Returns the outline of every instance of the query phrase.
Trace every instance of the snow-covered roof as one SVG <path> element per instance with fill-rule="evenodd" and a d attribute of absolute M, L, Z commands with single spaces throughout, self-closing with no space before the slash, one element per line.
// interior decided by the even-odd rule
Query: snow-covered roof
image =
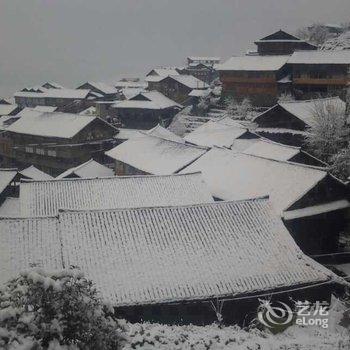
<path fill-rule="evenodd" d="M 59 238 L 57 226 L 58 222 L 57 218 L 45 218 L 17 219 L 0 219 L 0 286 L 11 278 L 16 277 L 19 273 L 29 269 L 35 264 L 40 267 L 43 267 L 49 271 L 62 269 L 62 260 L 61 243 Z"/>
<path fill-rule="evenodd" d="M 189 96 L 194 97 L 205 97 L 209 95 L 211 91 L 209 90 L 211 89 L 201 90 L 196 89 L 192 90 L 189 94 Z"/>
<path fill-rule="evenodd" d="M 147 88 L 147 82 L 141 81 L 118 81 L 111 84 L 117 89 L 117 90 L 127 88 L 143 88 L 141 89 Z"/>
<path fill-rule="evenodd" d="M 117 108 L 130 108 L 151 109 L 155 109 L 159 110 L 173 107 L 177 107 L 181 108 L 182 106 L 176 102 L 170 99 L 161 93 L 157 91 L 145 91 L 140 93 L 128 100 L 124 100 L 116 103 L 111 106 Z M 141 96 L 147 100 L 137 100 Z"/>
<path fill-rule="evenodd" d="M 19 217 L 20 215 L 20 209 L 19 202 L 19 198 L 7 197 L 0 207 L 0 217 Z"/>
<path fill-rule="evenodd" d="M 149 135 L 158 137 L 166 140 L 173 141 L 180 143 L 185 143 L 185 140 L 181 137 L 179 136 L 167 129 L 158 124 L 157 126 L 145 132 L 145 133 Z"/>
<path fill-rule="evenodd" d="M 89 93 L 90 91 L 91 90 L 77 89 L 49 89 L 41 88 L 42 92 L 21 91 L 14 94 L 15 97 L 22 97 L 45 98 L 58 98 L 79 99 L 85 99 Z"/>
<path fill-rule="evenodd" d="M 57 109 L 57 107 L 51 106 L 37 106 L 33 108 L 34 111 L 47 112 L 55 112 Z"/>
<path fill-rule="evenodd" d="M 317 106 L 323 106 L 328 109 L 329 108 L 333 108 L 337 109 L 339 108 L 345 112 L 346 105 L 344 101 L 343 101 L 338 97 L 330 97 L 332 98 L 316 99 L 312 100 L 298 101 L 280 102 L 278 103 L 281 107 L 301 120 L 306 124 L 310 126 L 312 125 L 315 119 L 315 114 Z"/>
<path fill-rule="evenodd" d="M 62 240 L 63 260 L 66 266 L 79 266 L 89 279 L 93 281 L 105 300 L 110 301 L 114 306 L 161 303 L 240 295 L 326 281 L 336 277 L 326 268 L 304 255 L 286 229 L 281 220 L 274 215 L 266 198 L 239 202 L 221 202 L 188 206 L 126 209 L 103 211 L 75 212 L 65 211 L 59 215 L 59 227 Z"/>
<path fill-rule="evenodd" d="M 49 112 L 41 113 L 43 112 L 34 111 L 34 113 L 30 113 L 24 117 L 21 118 L 7 128 L 7 131 L 24 134 L 47 137 L 68 138 L 72 138 L 85 127 L 98 118 L 91 116 L 87 116 L 69 113 Z"/>
<path fill-rule="evenodd" d="M 140 135 L 140 129 L 119 128 L 118 128 L 119 132 L 115 135 L 115 139 L 120 140 L 127 140 L 134 137 L 139 137 Z"/>
<path fill-rule="evenodd" d="M 283 161 L 287 161 L 291 159 L 295 156 L 300 153 L 300 148 L 298 147 L 289 146 L 281 144 L 265 139 L 250 139 L 250 146 L 241 151 L 245 154 L 247 154 L 277 160 Z"/>
<path fill-rule="evenodd" d="M 18 117 L 16 116 L 9 116 L 5 115 L 0 117 L 0 130 L 4 130 L 7 129 L 8 126 L 17 120 L 18 120 Z"/>
<path fill-rule="evenodd" d="M 156 68 L 149 72 L 146 76 L 147 77 L 146 80 L 146 82 L 148 78 L 154 76 L 160 76 L 164 77 L 170 75 L 179 75 L 179 72 L 175 69 L 177 68 L 169 67 L 162 67 L 160 68 Z"/>
<path fill-rule="evenodd" d="M 174 76 L 169 76 L 168 78 L 172 79 L 192 89 L 205 89 L 209 88 L 209 85 L 206 83 L 195 77 L 191 75 L 176 75 Z"/>
<path fill-rule="evenodd" d="M 76 167 L 71 168 L 62 173 L 55 178 L 58 179 L 62 179 L 68 177 L 73 177 L 73 176 L 81 178 L 92 178 L 109 177 L 114 176 L 114 171 L 111 169 L 99 163 L 92 159 L 90 159 L 90 160 Z"/>
<path fill-rule="evenodd" d="M 0 169 L 0 194 L 2 194 L 5 189 L 9 186 L 16 176 L 17 174 L 17 170 L 13 169 L 9 169 L 3 168 L 4 169 Z"/>
<path fill-rule="evenodd" d="M 49 180 L 53 179 L 53 177 L 38 169 L 34 166 L 32 165 L 27 168 L 22 170 L 23 171 L 19 171 L 19 174 L 22 175 L 27 178 L 35 180 Z"/>
<path fill-rule="evenodd" d="M 201 146 L 212 147 L 212 146 L 231 147 L 235 139 L 239 138 L 247 132 L 247 129 L 237 122 L 232 121 L 232 125 L 228 125 L 219 121 L 214 121 L 210 120 L 187 135 L 183 138 L 188 142 Z"/>
<path fill-rule="evenodd" d="M 208 56 L 209 57 L 201 56 L 191 56 L 187 57 L 188 60 L 201 62 L 204 61 L 214 61 L 218 62 L 222 59 L 220 57 Z"/>
<path fill-rule="evenodd" d="M 268 195 L 275 210 L 280 215 L 316 185 L 320 181 L 326 177 L 327 173 L 319 168 L 287 162 L 278 161 L 217 148 L 213 148 L 203 156 L 180 172 L 183 173 L 201 171 L 206 182 L 210 188 L 212 195 L 217 198 L 225 200 L 238 200 Z"/>
<path fill-rule="evenodd" d="M 117 146 L 111 150 L 106 152 L 105 154 L 116 160 L 127 164 L 146 173 L 158 175 L 163 175 L 174 174 L 204 154 L 207 150 L 201 147 L 189 145 L 183 143 L 166 140 L 162 138 L 145 134 L 141 137 L 133 138 Z"/>
<path fill-rule="evenodd" d="M 125 88 L 121 90 L 122 95 L 127 99 L 130 99 L 145 91 L 144 88 Z"/>
<path fill-rule="evenodd" d="M 104 94 L 115 94 L 117 93 L 117 89 L 114 87 L 106 83 L 102 82 L 95 82 L 89 81 L 85 84 L 90 84 L 89 85 L 100 91 Z M 82 86 L 86 85 L 84 84 Z"/>
<path fill-rule="evenodd" d="M 18 107 L 16 104 L 0 104 L 0 116 L 4 116 L 9 114 L 15 111 Z"/>
<path fill-rule="evenodd" d="M 318 51 L 313 50 L 309 51 L 295 51 L 288 61 L 289 64 L 335 64 L 350 65 L 350 51 L 348 50 L 336 51 L 338 50 L 320 50 Z"/>
<path fill-rule="evenodd" d="M 185 204 L 207 203 L 213 201 L 208 189 L 200 173 L 193 174 L 162 176 L 140 176 L 118 177 L 91 179 L 69 179 L 45 181 L 34 181 L 20 182 L 20 210 L 21 216 L 28 217 L 57 215 L 59 209 L 74 209 L 78 210 L 103 209 L 160 206 L 169 206 Z"/>
<path fill-rule="evenodd" d="M 217 70 L 222 71 L 277 71 L 281 69 L 287 62 L 290 56 L 281 56 L 283 55 L 275 56 L 251 56 L 250 55 L 237 57 L 237 56 L 232 57 L 224 63 L 217 66 Z"/>

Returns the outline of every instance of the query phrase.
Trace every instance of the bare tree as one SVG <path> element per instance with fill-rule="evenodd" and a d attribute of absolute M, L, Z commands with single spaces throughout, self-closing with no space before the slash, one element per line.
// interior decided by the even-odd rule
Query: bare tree
<path fill-rule="evenodd" d="M 297 30 L 296 34 L 299 38 L 314 44 L 314 45 L 321 46 L 331 35 L 329 31 L 324 24 L 320 23 L 315 23 L 311 25 Z"/>

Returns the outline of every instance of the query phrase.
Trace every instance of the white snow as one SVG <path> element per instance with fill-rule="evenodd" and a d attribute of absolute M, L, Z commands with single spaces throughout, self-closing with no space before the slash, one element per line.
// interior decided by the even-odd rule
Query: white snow
<path fill-rule="evenodd" d="M 190 133 L 183 138 L 188 142 L 201 146 L 205 146 L 209 147 L 216 146 L 220 146 L 231 147 L 234 141 L 235 140 L 243 135 L 247 132 L 247 129 L 243 127 L 240 123 L 233 121 L 228 126 L 227 119 L 226 119 L 221 122 L 221 120 L 215 121 L 210 120 L 206 123 L 200 126 Z"/>
<path fill-rule="evenodd" d="M 350 30 L 345 32 L 334 38 L 331 38 L 324 43 L 321 48 L 321 50 L 350 50 Z"/>
<path fill-rule="evenodd" d="M 177 75 L 173 76 L 169 76 L 169 78 L 174 80 L 192 89 L 208 89 L 209 87 L 209 85 L 195 77 L 191 75 Z"/>
<path fill-rule="evenodd" d="M 333 50 L 328 50 L 316 51 L 313 50 L 309 51 L 295 51 L 288 61 L 289 64 L 329 64 L 333 65 L 335 64 L 350 65 L 350 50 L 343 50 L 339 51 Z"/>
<path fill-rule="evenodd" d="M 19 174 L 22 175 L 27 178 L 35 180 L 48 180 L 53 179 L 53 177 L 38 169 L 34 166 L 32 165 L 27 168 L 22 170 L 23 171 L 19 171 Z"/>
<path fill-rule="evenodd" d="M 89 93 L 90 91 L 91 90 L 77 89 L 49 89 L 41 88 L 42 92 L 21 91 L 14 94 L 15 97 L 21 97 L 44 98 L 58 98 L 79 99 L 85 99 Z"/>
<path fill-rule="evenodd" d="M 154 136 L 161 138 L 165 140 L 174 141 L 180 143 L 185 143 L 185 141 L 182 137 L 178 136 L 172 132 L 170 130 L 166 129 L 160 125 L 158 125 L 150 130 L 143 132 L 149 135 Z M 138 134 L 141 135 L 142 135 L 142 133 Z"/>
<path fill-rule="evenodd" d="M 88 278 L 93 280 L 105 299 L 116 305 L 146 304 L 230 296 L 329 280 L 334 275 L 325 268 L 303 255 L 282 223 L 272 212 L 266 199 L 257 199 L 243 202 L 225 202 L 177 207 L 167 207 L 80 212 L 62 212 L 59 216 L 59 226 L 62 237 L 63 259 L 66 265 L 80 266 Z"/>
<path fill-rule="evenodd" d="M 6 116 L 16 110 L 17 106 L 18 105 L 12 104 L 0 104 L 0 116 Z"/>
<path fill-rule="evenodd" d="M 181 205 L 211 202 L 213 199 L 200 173 L 185 175 L 157 176 L 138 176 L 89 179 L 71 179 L 44 181 L 38 181 L 20 182 L 20 206 L 21 216 L 28 217 L 57 215 L 59 209 L 65 209 L 86 210 L 120 208 Z"/>
<path fill-rule="evenodd" d="M 62 179 L 68 177 L 91 178 L 109 177 L 114 176 L 114 171 L 111 169 L 99 163 L 92 159 L 78 166 L 69 169 L 57 176 L 56 179 Z"/>
<path fill-rule="evenodd" d="M 234 56 L 224 63 L 217 66 L 217 70 L 222 71 L 277 71 L 283 67 L 287 62 L 290 56 L 239 56 L 241 57 Z"/>
<path fill-rule="evenodd" d="M 321 180 L 326 177 L 327 173 L 317 168 L 298 164 L 279 161 L 238 153 L 224 149 L 214 148 L 180 172 L 183 173 L 201 171 L 205 180 L 209 187 L 213 196 L 220 199 L 227 200 L 238 200 L 268 195 L 275 210 L 280 216 L 290 206 L 303 195 L 313 188 Z"/>
<path fill-rule="evenodd" d="M 72 138 L 85 127 L 96 119 L 95 117 L 66 113 L 52 112 L 54 113 L 46 112 L 45 113 L 31 110 L 28 114 L 22 117 L 17 121 L 8 127 L 7 131 L 45 137 Z"/>
<path fill-rule="evenodd" d="M 19 217 L 20 215 L 20 211 L 19 198 L 17 198 L 7 197 L 3 203 L 0 207 L 0 217 Z"/>
<path fill-rule="evenodd" d="M 293 210 L 288 211 L 283 214 L 284 219 L 288 220 L 292 220 L 297 218 L 317 215 L 334 211 L 348 208 L 350 204 L 348 200 L 337 200 L 339 201 L 335 201 L 328 203 L 317 205 L 305 208 Z"/>
<path fill-rule="evenodd" d="M 146 173 L 158 175 L 167 175 L 175 173 L 183 168 L 187 165 L 195 160 L 205 153 L 206 149 L 198 146 L 186 145 L 182 142 L 177 142 L 166 140 L 162 138 L 148 135 L 145 132 L 142 137 L 132 138 L 108 151 L 105 154 L 116 160 L 127 164 Z"/>

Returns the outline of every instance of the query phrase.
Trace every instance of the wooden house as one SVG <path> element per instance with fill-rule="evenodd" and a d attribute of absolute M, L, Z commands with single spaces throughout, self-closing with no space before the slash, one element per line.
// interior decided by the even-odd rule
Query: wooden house
<path fill-rule="evenodd" d="M 77 88 L 77 89 L 86 90 L 90 90 L 90 96 L 94 96 L 97 100 L 109 101 L 117 99 L 118 95 L 118 92 L 116 88 L 106 83 L 98 82 L 91 82 L 91 81 L 83 84 L 78 87 Z"/>
<path fill-rule="evenodd" d="M 238 100 L 249 98 L 253 104 L 260 106 L 270 106 L 276 103 L 279 95 L 285 86 L 279 82 L 288 76 L 289 72 L 286 66 L 289 56 L 252 56 L 248 56 L 233 57 L 217 67 L 223 87 L 222 94 L 227 97 L 232 97 Z"/>
<path fill-rule="evenodd" d="M 127 100 L 119 101 L 110 106 L 108 111 L 112 117 L 117 117 L 121 123 L 123 127 L 135 129 L 142 129 L 147 130 L 154 127 L 160 123 L 166 126 L 170 123 L 173 117 L 182 107 L 181 105 L 157 91 L 146 91 L 138 94 Z"/>
<path fill-rule="evenodd" d="M 90 97 L 90 90 L 81 90 L 61 88 L 48 88 L 41 86 L 36 87 L 26 88 L 21 91 L 15 93 L 14 96 L 16 104 L 22 107 L 50 106 L 59 107 L 65 106 L 75 101 L 79 101 L 86 100 Z"/>
<path fill-rule="evenodd" d="M 119 131 L 101 119 L 91 116 L 86 116 L 66 113 L 33 111 L 19 119 L 7 127 L 4 133 L 6 138 L 11 140 L 11 146 L 5 150 L 0 148 L 1 155 L 5 158 L 8 158 L 18 165 L 25 166 L 33 165 L 42 170 L 47 172 L 52 175 L 57 175 L 68 169 L 78 165 L 94 157 L 97 159 L 103 159 L 103 155 L 106 150 L 113 147 L 115 141 L 113 136 Z"/>
<path fill-rule="evenodd" d="M 289 231 L 303 251 L 309 254 L 318 254 L 336 252 L 338 248 L 338 236 L 344 230 L 346 223 L 346 213 L 349 207 L 348 192 L 346 185 L 329 174 L 324 168 L 305 165 L 292 162 L 268 158 L 264 154 L 237 152 L 225 149 L 213 148 L 197 160 L 182 170 L 181 173 L 200 171 L 209 187 L 214 198 L 221 200 L 240 200 L 256 196 L 268 195 L 276 213 L 282 218 Z M 278 149 L 280 153 L 285 151 Z"/>
<path fill-rule="evenodd" d="M 256 41 L 255 43 L 257 46 L 257 51 L 259 55 L 291 55 L 293 52 L 301 50 L 317 50 L 317 46 L 313 45 L 290 34 L 282 30 L 276 32 Z"/>
<path fill-rule="evenodd" d="M 16 187 L 16 180 L 18 180 L 18 174 L 17 169 L 13 168 L 0 168 L 0 205 L 2 205 L 5 201 L 7 197 L 13 197 L 17 195 L 18 195 L 18 190 Z"/>
<path fill-rule="evenodd" d="M 140 136 L 134 137 L 126 141 L 107 152 L 106 155 L 113 159 L 115 164 L 115 171 L 117 175 L 142 175 L 146 174 L 163 175 L 168 175 L 177 173 L 191 163 L 206 153 L 207 148 L 188 144 L 181 138 L 169 132 L 170 135 L 164 135 L 160 136 L 145 133 L 141 133 Z"/>
<path fill-rule="evenodd" d="M 10 255 L 0 256 L 0 284 L 36 263 L 47 269 L 59 270 L 64 266 L 79 266 L 87 278 L 93 281 L 103 300 L 115 307 L 118 315 L 131 321 L 157 321 L 162 323 L 199 324 L 210 324 L 217 320 L 219 311 L 225 324 L 245 321 L 247 314 L 256 317 L 259 294 L 265 293 L 271 295 L 278 293 L 294 299 L 315 301 L 322 297 L 329 300 L 332 286 L 341 280 L 336 275 L 305 255 L 289 235 L 281 220 L 275 214 L 266 197 L 235 202 L 201 203 L 182 206 L 145 207 L 84 211 L 60 211 L 57 217 L 47 217 L 23 219 L 0 219 L 0 238 L 4 248 Z M 302 288 L 302 293 L 297 297 L 290 290 Z M 154 197 L 162 194 L 157 187 L 155 192 L 147 192 Z M 240 298 L 249 298 L 248 306 L 244 301 L 234 302 Z M 140 183 L 140 178 L 132 178 L 134 182 Z M 179 198 L 179 188 L 173 194 Z"/>
<path fill-rule="evenodd" d="M 332 95 L 345 97 L 346 89 L 350 81 L 350 50 L 344 50 L 339 51 L 333 50 L 324 51 L 305 51 L 295 52 L 288 61 L 288 65 L 292 71 L 293 91 L 295 96 L 300 99 L 313 98 L 322 96 L 324 97 Z"/>
<path fill-rule="evenodd" d="M 159 77 L 152 84 L 152 88 L 160 92 L 169 98 L 183 105 L 188 99 L 190 93 L 194 90 L 207 90 L 209 87 L 209 85 L 203 81 L 191 75 L 171 75 L 173 76 Z"/>
<path fill-rule="evenodd" d="M 302 146 L 309 131 L 315 120 L 315 114 L 317 113 L 317 109 L 322 108 L 329 110 L 334 110 L 335 113 L 345 113 L 346 104 L 338 97 L 329 98 L 308 100 L 301 100 L 284 102 L 280 102 L 266 111 L 254 118 L 253 122 L 257 124 L 258 127 L 255 131 L 260 135 L 277 142 L 298 146 Z"/>

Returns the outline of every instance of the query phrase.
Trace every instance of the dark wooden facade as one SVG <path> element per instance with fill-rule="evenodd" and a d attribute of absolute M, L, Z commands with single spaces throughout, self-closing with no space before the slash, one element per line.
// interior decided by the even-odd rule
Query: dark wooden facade
<path fill-rule="evenodd" d="M 181 74 L 187 75 L 191 75 L 204 82 L 208 84 L 209 84 L 219 77 L 219 73 L 215 70 L 213 66 L 203 64 L 199 63 L 200 64 L 189 66 L 180 70 L 179 70 Z"/>
<path fill-rule="evenodd" d="M 281 30 L 278 31 L 255 42 L 257 46 L 257 50 L 259 55 L 289 55 L 298 50 L 316 50 L 317 47 L 302 40 L 292 35 Z"/>
<path fill-rule="evenodd" d="M 245 98 L 249 98 L 254 105 L 261 106 L 272 106 L 277 102 L 280 91 L 278 81 L 286 75 L 287 73 L 285 69 L 281 69 L 280 71 L 220 71 L 220 79 L 223 85 L 223 94 L 226 96 L 234 96 L 235 99 L 242 100 Z"/>
<path fill-rule="evenodd" d="M 310 255 L 315 254 L 321 254 L 337 252 L 339 241 L 338 243 L 339 234 L 343 232 L 347 224 L 347 216 L 348 208 L 345 209 L 330 211 L 320 214 L 311 215 L 284 221 L 287 228 L 299 246 L 305 253 Z M 325 204 L 341 200 L 347 199 L 349 195 L 347 186 L 330 175 L 328 175 L 316 185 L 307 193 L 301 198 L 289 207 L 288 210 L 293 210 Z"/>
<path fill-rule="evenodd" d="M 291 68 L 293 80 L 293 91 L 295 96 L 300 99 L 308 99 L 322 96 L 326 97 L 331 95 L 344 97 L 346 93 L 346 89 L 350 81 L 348 72 L 350 68 L 350 65 L 324 64 L 292 64 Z"/>
<path fill-rule="evenodd" d="M 24 167 L 31 165 L 54 176 L 56 176 L 68 169 L 81 164 L 93 158 L 101 162 L 105 160 L 104 152 L 115 146 L 115 141 L 113 137 L 118 131 L 116 129 L 99 119 L 96 119 L 72 138 L 54 138 L 6 132 L 1 134 L 0 143 L 0 155 L 4 165 L 14 165 Z"/>

